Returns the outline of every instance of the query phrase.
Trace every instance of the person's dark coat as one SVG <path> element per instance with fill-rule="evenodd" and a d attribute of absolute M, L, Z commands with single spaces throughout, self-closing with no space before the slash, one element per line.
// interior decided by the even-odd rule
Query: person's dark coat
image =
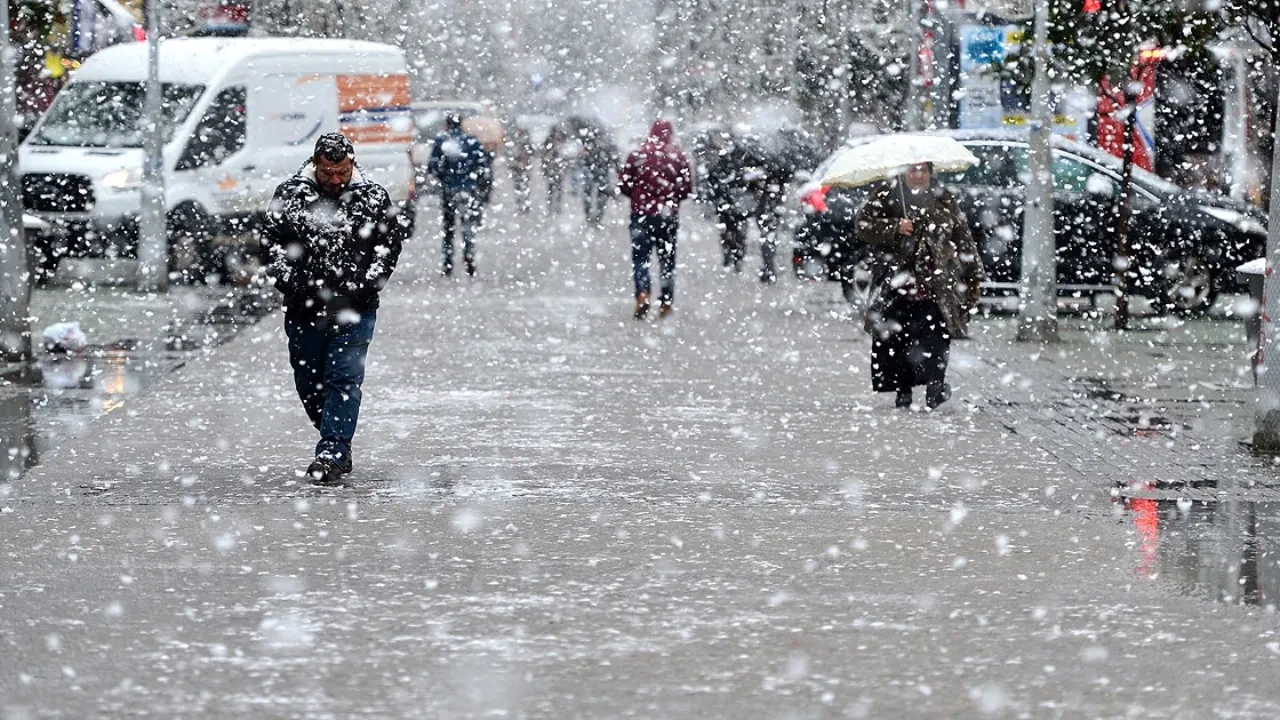
<path fill-rule="evenodd" d="M 442 191 L 446 193 L 469 193 L 478 195 L 487 191 L 492 181 L 492 165 L 490 152 L 486 151 L 479 139 L 458 127 L 436 136 L 428 163 L 428 172 L 440 181 Z"/>
<path fill-rule="evenodd" d="M 936 187 L 924 193 L 923 203 L 908 203 L 905 188 L 894 180 L 875 191 L 859 213 L 856 226 L 859 240 L 880 252 L 881 264 L 874 281 L 873 295 L 880 299 L 868 308 L 868 328 L 878 322 L 875 314 L 881 312 L 916 283 L 921 283 L 928 295 L 938 303 L 952 337 L 966 337 L 970 317 L 980 298 L 980 286 L 984 276 L 980 257 L 965 216 L 959 208 L 954 196 L 948 190 Z M 899 221 L 905 217 L 912 219 L 915 229 L 911 237 L 899 233 Z"/>
<path fill-rule="evenodd" d="M 630 154 L 619 175 L 619 188 L 621 193 L 631 198 L 631 214 L 646 216 L 669 216 L 677 214 L 680 204 L 694 193 L 691 168 L 685 155 L 674 142 L 674 130 L 669 122 L 660 120 L 655 122 L 645 143 Z"/>
<path fill-rule="evenodd" d="M 592 184 L 592 189 L 598 191 L 609 190 L 608 185 L 611 172 L 617 165 L 619 161 L 617 149 L 609 139 L 598 131 L 584 136 L 581 163 L 585 175 Z"/>
<path fill-rule="evenodd" d="M 706 165 L 705 184 L 702 189 L 718 216 L 744 219 L 753 211 L 755 204 L 752 188 L 745 171 L 746 155 L 739 145 L 729 142 L 713 152 Z"/>
<path fill-rule="evenodd" d="M 384 187 L 365 179 L 357 166 L 350 183 L 336 201 L 322 195 L 310 160 L 297 174 L 277 187 L 266 217 L 262 240 L 268 278 L 284 296 L 287 312 L 337 320 L 344 311 L 366 312 L 378 308 L 379 294 L 394 271 L 410 226 L 407 218 L 400 217 Z"/>
<path fill-rule="evenodd" d="M 508 133 L 507 144 L 509 149 L 510 167 L 513 174 L 526 176 L 531 173 L 536 152 L 531 137 L 527 130 L 518 126 L 513 126 Z"/>

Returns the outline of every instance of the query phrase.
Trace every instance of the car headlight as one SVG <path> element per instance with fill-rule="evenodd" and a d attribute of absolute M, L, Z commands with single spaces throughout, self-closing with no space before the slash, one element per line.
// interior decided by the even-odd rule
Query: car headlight
<path fill-rule="evenodd" d="M 1266 234 L 1267 230 L 1264 225 L 1248 215 L 1232 209 L 1200 204 L 1199 209 L 1203 212 L 1217 219 L 1234 226 L 1244 232 L 1259 234 Z"/>
<path fill-rule="evenodd" d="M 126 190 L 138 188 L 141 184 L 141 171 L 137 169 L 124 169 L 122 168 L 108 173 L 101 178 L 101 182 L 104 187 L 115 190 Z"/>

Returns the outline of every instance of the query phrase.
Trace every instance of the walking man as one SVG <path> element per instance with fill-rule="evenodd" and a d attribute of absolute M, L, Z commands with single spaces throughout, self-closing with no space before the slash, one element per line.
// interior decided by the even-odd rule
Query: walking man
<path fill-rule="evenodd" d="M 312 157 L 294 176 L 276 188 L 262 236 L 269 279 L 284 296 L 286 333 L 296 389 L 307 414 L 321 436 L 306 475 L 315 483 L 336 484 L 352 469 L 352 442 L 359 414 L 365 359 L 374 331 L 380 292 L 395 269 L 411 219 L 399 217 L 385 188 L 362 177 L 352 144 L 340 133 L 326 133 L 317 140 Z"/>
<path fill-rule="evenodd" d="M 440 181 L 442 198 L 443 250 L 442 275 L 452 277 L 455 227 L 460 225 L 463 244 L 463 254 L 467 274 L 473 277 L 476 273 L 474 238 L 476 227 L 481 221 L 484 198 L 482 194 L 490 187 L 492 168 L 490 157 L 478 138 L 463 131 L 461 116 L 451 113 L 446 120 L 446 131 L 435 138 L 428 165 L 428 171 Z"/>
<path fill-rule="evenodd" d="M 584 134 L 581 161 L 583 173 L 583 193 L 584 216 L 588 224 L 598 227 L 602 225 L 607 203 L 615 186 L 611 181 L 611 175 L 618 162 L 617 150 L 603 128 L 597 127 Z"/>
<path fill-rule="evenodd" d="M 643 319 L 649 311 L 651 288 L 650 268 L 652 253 L 657 252 L 660 269 L 660 315 L 665 318 L 672 313 L 674 300 L 679 205 L 693 194 L 692 174 L 687 158 L 674 141 L 674 129 L 668 121 L 658 120 L 651 128 L 648 139 L 629 155 L 619 177 L 619 190 L 631 200 L 630 229 L 636 304 L 634 314 L 635 319 Z"/>
<path fill-rule="evenodd" d="M 531 137 L 527 130 L 512 123 L 507 139 L 507 145 L 510 159 L 509 163 L 517 211 L 523 215 L 527 215 L 531 208 L 530 183 L 535 151 Z"/>

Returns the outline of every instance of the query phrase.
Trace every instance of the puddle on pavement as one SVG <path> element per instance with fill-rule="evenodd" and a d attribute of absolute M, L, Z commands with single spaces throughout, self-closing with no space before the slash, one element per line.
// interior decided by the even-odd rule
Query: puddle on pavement
<path fill-rule="evenodd" d="M 1134 571 L 1138 576 L 1169 584 L 1185 594 L 1231 604 L 1257 605 L 1273 609 L 1280 605 L 1280 501 L 1170 499 L 1138 496 L 1120 499 L 1137 537 L 1138 563 Z M 1157 490 L 1152 482 L 1129 486 L 1133 491 Z"/>
<path fill-rule="evenodd" d="M 275 308 L 270 301 L 263 302 L 258 294 L 246 290 L 165 328 L 164 337 L 148 339 L 129 338 L 118 340 L 107 346 L 90 346 L 82 354 L 70 356 L 51 354 L 38 350 L 36 360 L 5 375 L 0 397 L 0 478 L 15 478 L 60 451 L 74 451 L 77 445 L 93 442 L 92 422 L 107 414 L 122 411 L 132 398 L 166 375 L 182 367 L 196 352 L 222 344 Z"/>

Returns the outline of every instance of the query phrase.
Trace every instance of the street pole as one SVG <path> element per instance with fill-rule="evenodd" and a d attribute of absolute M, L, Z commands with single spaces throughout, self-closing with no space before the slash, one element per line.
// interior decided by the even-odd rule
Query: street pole
<path fill-rule="evenodd" d="M 22 203 L 17 169 L 16 78 L 13 64 L 16 53 L 10 42 L 9 4 L 6 0 L 0 10 L 0 22 L 4 33 L 0 42 L 0 351 L 6 360 L 25 360 L 31 355 L 31 339 L 29 315 L 30 285 L 30 270 L 24 235 Z"/>
<path fill-rule="evenodd" d="M 1127 114 L 1124 125 L 1123 153 L 1121 185 L 1116 216 L 1115 289 L 1116 300 L 1115 330 L 1127 330 L 1129 326 L 1129 285 L 1131 265 L 1130 228 L 1132 217 L 1132 179 L 1134 162 L 1138 96 L 1132 86 L 1134 82 L 1126 74 L 1123 93 Z"/>
<path fill-rule="evenodd" d="M 147 0 L 145 9 L 148 47 L 148 73 L 145 97 L 146 136 L 144 142 L 144 161 L 142 178 L 138 249 L 138 289 L 145 292 L 156 292 L 166 290 L 168 279 L 168 249 L 163 165 L 164 125 L 162 119 L 163 101 L 159 70 L 160 28 L 160 0 Z"/>
<path fill-rule="evenodd" d="M 1259 360 L 1257 371 L 1258 393 L 1255 432 L 1253 438 L 1253 448 L 1255 452 L 1280 455 L 1280 366 L 1273 372 L 1270 367 L 1273 359 L 1280 359 L 1280 330 L 1275 322 L 1280 316 L 1280 273 L 1275 272 L 1280 266 L 1280 150 L 1273 154 L 1269 210 L 1269 217 L 1263 300 L 1259 310 L 1262 314 Z M 1280 112 L 1276 112 L 1275 135 L 1280 138 Z"/>
<path fill-rule="evenodd" d="M 910 49 L 910 69 L 907 87 L 906 110 L 906 129 L 910 131 L 918 131 L 923 129 L 925 124 L 924 111 L 924 95 L 922 91 L 922 65 L 920 59 L 920 52 L 923 42 L 922 24 L 924 0 L 909 0 L 911 13 L 908 33 L 912 41 L 907 45 Z"/>
<path fill-rule="evenodd" d="M 1026 191 L 1022 259 L 1020 281 L 1021 300 L 1020 321 L 1017 337 L 1018 341 L 1049 342 L 1058 341 L 1056 273 L 1056 240 L 1055 236 L 1051 138 L 1053 117 L 1050 102 L 1051 90 L 1048 75 L 1048 3 L 1041 0 L 1036 3 L 1034 39 L 1034 74 L 1032 88 L 1032 115 L 1029 133 L 1029 158 L 1030 182 Z"/>

